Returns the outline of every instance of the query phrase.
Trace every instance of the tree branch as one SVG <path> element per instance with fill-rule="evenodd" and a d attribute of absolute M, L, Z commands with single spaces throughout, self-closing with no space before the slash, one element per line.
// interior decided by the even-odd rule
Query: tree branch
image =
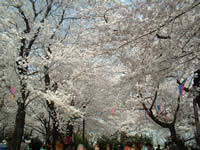
<path fill-rule="evenodd" d="M 30 94 L 30 91 L 28 91 L 25 97 L 25 99 L 26 101 L 29 96 Z"/>
<path fill-rule="evenodd" d="M 187 79 L 183 79 L 185 80 L 181 83 L 177 78 L 177 84 L 179 85 L 185 85 L 185 83 Z M 187 88 L 184 86 L 184 90 L 185 92 L 189 92 L 190 90 L 191 89 Z"/>
<path fill-rule="evenodd" d="M 43 18 L 40 22 L 40 23 L 44 23 L 44 21 L 47 17 L 52 8 L 53 0 L 50 0 L 50 3 L 47 7 L 45 14 Z M 29 43 L 28 48 L 30 52 L 30 50 L 33 44 L 38 36 L 41 29 L 41 27 L 39 27 L 34 35 L 32 39 Z"/>
<path fill-rule="evenodd" d="M 29 33 L 30 31 L 29 21 L 28 20 L 24 13 L 24 12 L 21 8 L 21 6 L 16 6 L 16 7 L 21 15 L 22 15 L 22 17 L 26 26 L 26 30 L 25 28 L 24 33 Z"/>
<path fill-rule="evenodd" d="M 38 126 L 39 129 L 36 128 L 31 125 L 28 124 L 26 124 L 26 126 L 32 128 L 34 130 L 43 135 L 45 135 L 45 133 L 43 131 L 41 131 L 41 129 Z M 40 130 L 39 129 L 40 129 Z"/>
<path fill-rule="evenodd" d="M 56 33 L 57 28 L 58 30 L 60 26 L 64 20 L 65 10 L 63 10 L 60 21 L 59 22 L 57 26 L 56 25 L 56 29 L 52 35 L 51 35 L 50 39 L 53 39 Z"/>
<path fill-rule="evenodd" d="M 140 39 L 146 36 L 156 32 L 162 28 L 166 26 L 170 23 L 177 19 L 178 18 L 182 16 L 199 5 L 200 5 L 200 1 L 198 2 L 194 5 L 190 7 L 181 13 L 165 22 L 166 23 L 161 24 L 159 27 L 153 30 L 143 34 L 144 35 L 139 36 L 134 39 L 130 40 L 123 44 L 118 47 L 119 48 L 121 48 L 127 45 Z"/>
<path fill-rule="evenodd" d="M 157 38 L 160 39 L 171 39 L 171 37 L 169 36 L 162 36 L 158 34 L 156 34 Z"/>
<path fill-rule="evenodd" d="M 50 0 L 50 3 L 47 3 L 47 8 L 44 16 L 42 20 L 41 21 L 42 24 L 47 17 L 52 8 L 53 0 Z"/>
<path fill-rule="evenodd" d="M 155 94 L 153 101 L 149 109 L 150 110 L 152 110 L 153 107 L 157 98 L 157 95 L 159 86 L 158 86 L 156 91 Z"/>
<path fill-rule="evenodd" d="M 178 102 L 178 104 L 174 115 L 174 119 L 172 123 L 173 124 L 177 123 L 176 122 L 177 116 L 180 106 L 180 95 L 177 100 Z"/>
<path fill-rule="evenodd" d="M 37 16 L 38 15 L 36 11 L 35 5 L 35 1 L 31 0 L 28 0 L 31 2 L 34 15 L 34 21 Z"/>
<path fill-rule="evenodd" d="M 155 117 L 151 109 L 150 111 L 143 102 L 142 104 L 144 108 L 146 110 L 144 111 L 149 111 L 149 117 L 156 123 L 164 128 L 171 128 L 169 127 L 173 124 L 169 123 L 162 122 Z"/>
<path fill-rule="evenodd" d="M 29 73 L 28 76 L 31 76 L 36 74 L 40 72 L 38 71 L 34 71 L 36 72 Z"/>

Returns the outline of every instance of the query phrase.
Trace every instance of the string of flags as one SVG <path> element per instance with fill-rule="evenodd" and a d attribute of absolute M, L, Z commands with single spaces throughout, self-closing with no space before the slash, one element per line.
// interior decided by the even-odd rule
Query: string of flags
<path fill-rule="evenodd" d="M 183 85 L 180 85 L 178 86 L 179 92 L 180 97 L 182 95 L 184 90 L 184 86 Z"/>
<path fill-rule="evenodd" d="M 167 113 L 165 113 L 167 112 L 163 113 L 161 108 L 162 108 L 160 104 L 159 105 L 158 104 L 156 108 L 157 112 L 157 113 L 162 114 L 163 114 L 164 119 L 167 120 Z M 141 110 L 145 110 L 145 118 L 146 116 L 146 115 L 150 115 L 150 110 L 147 109 L 146 111 L 144 108 L 140 108 L 138 109 L 141 113 Z"/>
<path fill-rule="evenodd" d="M 114 114 L 114 108 L 112 108 L 112 117 Z"/>
<path fill-rule="evenodd" d="M 161 105 L 157 105 L 157 109 L 160 114 L 161 112 Z"/>
<path fill-rule="evenodd" d="M 149 116 L 150 112 L 149 110 L 148 110 L 146 110 L 146 114 L 148 114 Z"/>
<path fill-rule="evenodd" d="M 179 85 L 178 87 L 180 97 L 183 93 L 184 89 L 184 85 Z M 162 113 L 162 109 L 160 108 L 162 108 L 160 104 L 158 106 L 157 104 L 156 110 L 157 108 L 157 113 L 161 114 Z M 149 115 L 150 114 L 150 110 L 146 110 L 144 108 L 140 108 L 137 110 L 142 111 L 140 110 L 145 110 L 145 115 L 145 117 L 147 113 Z M 167 120 L 167 113 L 165 113 L 167 112 L 163 113 L 164 119 Z M 112 117 L 114 114 L 114 108 L 112 108 Z M 137 105 L 138 107 L 138 104 Z"/>
<path fill-rule="evenodd" d="M 12 96 L 12 100 L 14 100 L 14 98 L 15 88 L 13 86 L 11 89 Z"/>
<path fill-rule="evenodd" d="M 12 100 L 14 100 L 15 88 L 16 87 L 12 87 L 8 86 L 8 88 L 12 95 Z"/>
<path fill-rule="evenodd" d="M 184 89 L 184 85 L 179 85 L 178 87 L 179 95 L 181 96 L 183 93 Z M 161 106 L 162 105 L 157 105 L 156 110 L 157 108 L 157 113 L 161 114 L 162 113 Z M 149 115 L 150 114 L 150 110 L 146 110 L 143 108 L 139 108 L 139 111 L 144 110 L 145 110 L 145 117 L 147 113 Z M 167 120 L 167 113 L 165 113 L 167 112 L 163 113 L 164 119 Z"/>

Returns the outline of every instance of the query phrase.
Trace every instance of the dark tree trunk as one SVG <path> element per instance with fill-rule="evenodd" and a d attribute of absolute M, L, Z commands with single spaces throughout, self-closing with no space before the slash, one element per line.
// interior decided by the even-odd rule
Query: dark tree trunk
<path fill-rule="evenodd" d="M 85 138 L 85 119 L 83 117 L 83 136 L 82 134 L 83 138 L 82 136 L 84 142 Z"/>
<path fill-rule="evenodd" d="M 56 127 L 54 122 L 53 124 L 53 136 L 52 134 L 53 138 L 53 150 L 56 150 Z"/>
<path fill-rule="evenodd" d="M 178 97 L 177 102 L 178 102 L 177 107 L 175 112 L 173 121 L 170 123 L 163 122 L 161 121 L 157 118 L 155 116 L 152 110 L 153 107 L 155 103 L 157 98 L 157 94 L 158 92 L 156 91 L 155 95 L 150 108 L 148 109 L 146 105 L 143 102 L 142 104 L 144 108 L 144 110 L 149 112 L 149 117 L 157 124 L 164 128 L 165 128 L 169 129 L 171 136 L 171 138 L 172 142 L 176 144 L 179 150 L 185 150 L 185 147 L 183 141 L 182 143 L 178 136 L 177 135 L 175 127 L 177 116 L 177 114 L 179 110 L 180 101 L 180 97 Z"/>
<path fill-rule="evenodd" d="M 54 102 L 51 101 L 50 104 L 47 100 L 47 105 L 49 109 L 50 116 L 52 120 L 53 124 L 53 131 L 52 135 L 53 139 L 52 144 L 53 146 L 53 150 L 57 149 L 56 148 L 55 145 L 56 147 L 56 141 L 59 140 L 60 133 L 58 132 L 59 122 L 58 121 L 56 112 Z"/>
<path fill-rule="evenodd" d="M 69 131 L 69 136 L 72 137 L 73 135 L 73 127 L 74 129 L 73 125 L 69 124 L 71 125 L 67 125 L 69 126 L 67 127 Z"/>
<path fill-rule="evenodd" d="M 26 106 L 25 105 L 27 99 L 30 93 L 27 89 L 26 80 L 28 68 L 27 56 L 28 57 L 32 47 L 36 39 L 39 35 L 41 28 L 42 27 L 38 27 L 37 31 L 34 35 L 32 39 L 28 40 L 26 38 L 22 38 L 21 41 L 21 45 L 19 51 L 19 56 L 24 60 L 20 60 L 16 61 L 17 69 L 18 73 L 20 77 L 21 93 L 21 98 L 22 102 L 18 101 L 20 102 L 17 101 L 17 105 L 18 105 L 15 123 L 15 126 L 12 141 L 11 147 L 9 147 L 9 150 L 20 150 L 22 139 L 24 133 L 25 115 L 26 115 L 25 110 Z M 18 6 L 16 7 L 19 13 L 22 17 L 23 22 L 24 20 L 25 26 L 24 33 L 26 34 L 30 33 L 31 30 L 29 20 L 26 16 L 24 11 L 22 10 L 20 6 Z M 47 6 L 44 17 L 41 18 L 40 23 L 43 23 L 48 16 L 51 10 L 53 2 L 53 0 L 50 0 L 49 4 Z"/>
<path fill-rule="evenodd" d="M 194 115 L 195 119 L 196 133 L 196 141 L 197 145 L 200 145 L 200 125 L 198 111 L 197 99 L 194 99 L 193 102 Z M 199 146 L 198 148 L 200 148 Z"/>
<path fill-rule="evenodd" d="M 174 125 L 170 126 L 172 127 L 169 127 L 170 132 L 172 141 L 175 141 L 173 142 L 177 143 L 177 136 L 176 131 Z"/>
<path fill-rule="evenodd" d="M 25 117 L 25 111 L 24 106 L 25 105 L 22 104 L 18 105 L 18 108 L 15 122 L 15 126 L 12 140 L 12 144 L 10 148 L 9 146 L 9 150 L 20 150 L 21 146 L 22 138 L 24 133 Z"/>
<path fill-rule="evenodd" d="M 200 93 L 198 89 L 200 88 L 200 70 L 198 70 L 194 72 L 194 82 L 193 87 L 196 93 L 197 91 L 198 93 L 197 97 L 196 94 L 194 100 L 193 98 L 193 103 L 194 115 L 195 119 L 196 133 L 196 143 L 198 147 L 199 150 L 200 148 L 200 124 L 199 119 L 198 108 L 199 110 L 198 105 L 200 108 Z"/>
<path fill-rule="evenodd" d="M 21 41 L 22 44 L 20 48 L 19 57 L 20 55 L 23 59 L 24 60 L 20 60 L 16 61 L 17 68 L 20 78 L 20 84 L 21 88 L 20 92 L 21 94 L 21 98 L 18 98 L 17 101 L 17 107 L 18 105 L 17 112 L 15 121 L 14 134 L 13 132 L 12 142 L 11 147 L 10 145 L 9 150 L 20 150 L 21 146 L 21 144 L 24 132 L 25 118 L 26 113 L 25 110 L 25 104 L 26 100 L 28 97 L 30 93 L 26 88 L 27 86 L 25 78 L 27 76 L 28 66 L 29 65 L 25 65 L 27 62 L 28 51 L 29 50 L 25 49 L 25 43 L 26 39 L 22 38 Z"/>
<path fill-rule="evenodd" d="M 179 150 L 185 150 L 186 149 L 184 143 L 185 142 L 182 142 L 179 138 L 178 136 L 177 138 L 176 129 L 175 131 L 175 126 L 174 125 L 169 128 L 171 136 L 172 142 L 174 142 L 177 146 Z"/>

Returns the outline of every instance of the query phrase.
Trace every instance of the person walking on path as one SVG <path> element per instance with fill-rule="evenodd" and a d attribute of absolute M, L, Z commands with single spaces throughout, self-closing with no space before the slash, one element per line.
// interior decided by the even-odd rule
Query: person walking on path
<path fill-rule="evenodd" d="M 153 145 L 151 143 L 148 143 L 146 144 L 147 150 L 153 150 Z"/>
<path fill-rule="evenodd" d="M 160 147 L 160 146 L 159 144 L 156 150 L 161 150 Z"/>
<path fill-rule="evenodd" d="M 142 147 L 140 143 L 138 142 L 136 143 L 135 144 L 135 150 L 141 150 Z"/>
<path fill-rule="evenodd" d="M 85 148 L 83 144 L 79 144 L 77 150 L 85 150 Z"/>
<path fill-rule="evenodd" d="M 95 150 L 100 150 L 100 147 L 97 143 L 95 146 Z"/>

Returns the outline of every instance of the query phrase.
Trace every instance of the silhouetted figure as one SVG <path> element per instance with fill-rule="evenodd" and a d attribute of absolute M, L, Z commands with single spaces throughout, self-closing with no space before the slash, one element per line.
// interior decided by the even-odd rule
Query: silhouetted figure
<path fill-rule="evenodd" d="M 148 143 L 146 144 L 147 150 L 153 150 L 153 145 L 151 143 Z"/>
<path fill-rule="evenodd" d="M 141 150 L 142 147 L 140 143 L 138 142 L 136 143 L 135 144 L 135 150 Z"/>
<path fill-rule="evenodd" d="M 160 147 L 160 145 L 157 146 L 159 147 L 155 150 L 161 150 Z"/>
<path fill-rule="evenodd" d="M 32 150 L 40 150 L 41 146 L 42 148 L 42 142 L 37 138 L 35 138 L 31 140 L 32 148 Z"/>

